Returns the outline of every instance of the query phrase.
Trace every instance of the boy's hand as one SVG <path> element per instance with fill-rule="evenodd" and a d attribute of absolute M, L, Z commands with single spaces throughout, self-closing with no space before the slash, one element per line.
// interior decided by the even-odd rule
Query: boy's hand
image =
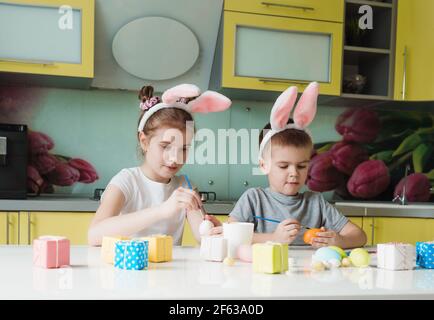
<path fill-rule="evenodd" d="M 279 223 L 279 224 L 273 234 L 272 239 L 273 241 L 283 243 L 288 243 L 288 244 L 292 243 L 295 239 L 300 230 L 300 225 L 298 221 L 293 219 L 286 219 Z"/>
<path fill-rule="evenodd" d="M 316 233 L 316 235 L 312 240 L 312 247 L 317 248 L 328 246 L 338 246 L 341 241 L 341 237 L 339 234 L 332 230 L 327 230 L 323 227 L 321 227 L 322 232 L 320 232 Z"/>

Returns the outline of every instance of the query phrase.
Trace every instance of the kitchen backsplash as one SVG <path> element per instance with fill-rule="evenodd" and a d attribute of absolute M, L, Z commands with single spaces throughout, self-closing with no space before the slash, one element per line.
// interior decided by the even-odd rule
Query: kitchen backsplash
<path fill-rule="evenodd" d="M 82 90 L 47 88 L 0 87 L 0 123 L 26 123 L 31 130 L 42 132 L 53 139 L 54 147 L 49 153 L 75 158 L 85 159 L 97 170 L 98 178 L 94 183 L 76 183 L 68 187 L 55 187 L 56 193 L 91 194 L 95 188 L 104 188 L 112 177 L 122 168 L 137 166 L 141 161 L 137 147 L 136 130 L 139 112 L 137 94 L 131 91 L 111 90 Z M 422 171 L 427 174 L 432 169 L 432 136 L 428 128 L 432 127 L 430 113 L 411 113 L 377 111 L 361 109 L 348 109 L 321 105 L 310 130 L 320 153 L 314 162 L 317 170 L 312 175 L 309 186 L 320 191 L 329 191 L 331 187 L 340 190 L 339 195 L 345 198 L 367 198 L 363 191 L 383 183 L 384 190 L 379 187 L 378 194 L 368 194 L 371 199 L 381 199 L 392 196 L 393 190 L 402 177 L 405 164 L 415 162 L 414 157 L 421 158 Z M 242 135 L 242 129 L 247 129 L 251 150 L 238 149 L 236 164 L 197 164 L 201 159 L 195 159 L 196 163 L 185 165 L 181 173 L 187 173 L 201 191 L 215 191 L 219 200 L 236 199 L 248 188 L 255 186 L 266 186 L 266 177 L 254 174 L 255 163 L 251 163 L 255 157 L 250 155 L 248 164 L 239 164 L 241 159 L 257 145 L 257 138 L 249 129 L 261 129 L 268 120 L 273 102 L 235 101 L 229 110 L 221 113 L 195 116 L 198 138 L 203 140 L 211 135 L 218 136 L 219 130 L 233 128 L 235 133 Z M 411 135 L 421 128 L 427 128 L 421 133 L 428 149 L 413 156 Z M 385 172 L 389 167 L 393 166 L 388 188 L 384 187 L 385 182 L 369 180 L 369 172 Z M 364 162 L 368 162 L 358 173 L 354 173 L 356 166 Z M 336 197 L 337 192 L 325 192 L 327 198 Z M 378 169 L 374 160 L 382 161 L 385 165 Z M 221 145 L 216 147 L 214 158 L 218 158 Z M 343 138 L 351 143 L 338 144 Z M 407 146 L 400 143 L 406 139 L 410 141 Z M 324 176 L 318 176 L 317 171 L 324 172 Z M 194 150 L 199 151 L 200 140 Z M 410 173 L 416 170 L 412 164 Z M 381 143 L 372 143 L 377 138 Z M 361 148 L 365 151 L 356 153 Z M 352 180 L 350 188 L 348 180 Z M 356 154 L 360 157 L 351 157 Z"/>

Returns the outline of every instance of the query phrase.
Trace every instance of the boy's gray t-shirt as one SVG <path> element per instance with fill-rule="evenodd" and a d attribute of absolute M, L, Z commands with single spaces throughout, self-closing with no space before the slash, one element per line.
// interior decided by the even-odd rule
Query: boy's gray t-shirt
<path fill-rule="evenodd" d="M 266 221 L 254 218 L 255 215 L 280 221 L 290 218 L 295 219 L 300 222 L 301 226 L 312 228 L 319 228 L 323 226 L 336 232 L 341 231 L 345 224 L 349 221 L 347 217 L 343 216 L 338 210 L 325 200 L 320 193 L 308 191 L 294 196 L 287 196 L 273 191 L 269 188 L 250 188 L 241 196 L 230 214 L 231 217 L 240 222 L 251 222 L 255 223 L 255 232 L 264 233 L 273 233 L 278 224 L 273 222 Z M 303 236 L 305 229 L 301 229 L 295 240 L 292 244 L 297 245 L 304 244 L 303 240 Z"/>

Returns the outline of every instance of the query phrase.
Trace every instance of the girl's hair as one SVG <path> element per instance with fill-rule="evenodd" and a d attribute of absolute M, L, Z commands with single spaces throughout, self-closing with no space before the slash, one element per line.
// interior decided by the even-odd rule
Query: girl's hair
<path fill-rule="evenodd" d="M 152 132 L 161 127 L 165 126 L 169 127 L 173 127 L 181 130 L 185 130 L 187 125 L 187 121 L 193 121 L 192 115 L 186 111 L 181 109 L 175 108 L 166 108 L 158 111 L 151 116 L 146 123 L 144 127 L 143 131 L 145 135 L 152 135 Z M 143 86 L 140 90 L 138 96 L 141 103 L 145 102 L 153 97 L 154 90 L 152 86 Z M 141 110 L 138 122 L 138 125 L 144 114 L 148 110 Z"/>
<path fill-rule="evenodd" d="M 271 141 L 273 145 L 286 146 L 293 146 L 297 148 L 301 148 L 308 147 L 313 148 L 313 143 L 311 138 L 307 132 L 303 130 L 301 130 L 294 128 L 290 128 L 282 131 L 272 136 Z M 259 138 L 259 143 L 260 145 L 264 137 L 264 131 L 272 128 L 269 122 L 263 129 L 260 133 Z M 290 118 L 286 124 L 291 124 L 295 122 Z"/>

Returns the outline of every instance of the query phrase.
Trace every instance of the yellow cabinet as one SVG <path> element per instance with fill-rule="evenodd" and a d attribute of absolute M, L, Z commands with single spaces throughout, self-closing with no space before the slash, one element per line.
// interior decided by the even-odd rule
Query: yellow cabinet
<path fill-rule="evenodd" d="M 94 0 L 10 0 L 0 2 L 0 44 L 0 71 L 14 73 L 63 76 L 86 78 L 93 78 L 94 72 Z"/>
<path fill-rule="evenodd" d="M 360 228 L 362 229 L 363 227 L 363 218 L 361 217 L 348 217 L 351 222 L 356 225 Z"/>
<path fill-rule="evenodd" d="M 325 1 L 313 0 L 234 0 L 225 0 L 225 10 L 246 12 L 269 15 L 293 17 L 307 19 L 328 21 L 343 22 L 344 8 L 344 0 L 329 0 Z"/>
<path fill-rule="evenodd" d="M 20 212 L 21 230 L 24 230 L 20 234 L 20 244 L 31 244 L 34 238 L 44 235 L 53 235 L 64 236 L 68 238 L 72 245 L 87 245 L 87 235 L 89 226 L 95 213 L 91 212 Z"/>
<path fill-rule="evenodd" d="M 190 226 L 186 220 L 184 231 L 182 239 L 182 246 L 197 246 L 198 244 L 191 230 Z M 214 215 L 219 221 L 223 223 L 227 221 L 228 217 L 227 215 Z"/>
<path fill-rule="evenodd" d="M 434 29 L 434 1 L 430 0 L 399 0 L 398 5 L 396 47 L 395 67 L 394 96 L 395 100 L 406 100 L 410 101 L 425 100 L 434 100 L 434 74 L 432 71 L 434 68 L 434 43 L 433 39 Z"/>
<path fill-rule="evenodd" d="M 18 236 L 20 231 L 19 226 L 19 216 L 18 212 L 0 212 L 0 245 L 14 244 L 18 244 Z"/>
<path fill-rule="evenodd" d="M 331 22 L 256 14 L 225 11 L 224 16 L 221 87 L 225 88 L 276 91 L 280 92 L 292 85 L 296 85 L 301 93 L 310 81 L 318 81 L 320 85 L 320 93 L 330 95 L 340 95 L 341 89 L 342 45 L 342 24 Z"/>
<path fill-rule="evenodd" d="M 377 218 L 377 217 L 373 219 L 374 221 L 374 235 L 373 244 L 389 242 L 401 242 L 414 244 L 418 241 L 434 241 L 434 219 L 424 218 Z"/>

